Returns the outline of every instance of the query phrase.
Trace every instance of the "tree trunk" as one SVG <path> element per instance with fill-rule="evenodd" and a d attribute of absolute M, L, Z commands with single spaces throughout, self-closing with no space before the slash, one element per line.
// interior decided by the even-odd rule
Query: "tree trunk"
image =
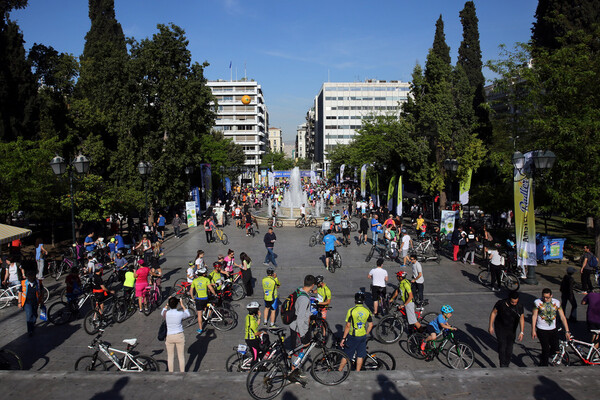
<path fill-rule="evenodd" d="M 594 216 L 594 233 L 595 245 L 594 254 L 597 255 L 600 249 L 600 216 L 596 216 L 595 218 Z"/>

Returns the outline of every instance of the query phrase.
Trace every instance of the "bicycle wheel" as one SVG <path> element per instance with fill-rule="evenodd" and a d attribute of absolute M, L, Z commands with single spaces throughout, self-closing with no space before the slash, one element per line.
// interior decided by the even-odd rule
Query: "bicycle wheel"
<path fill-rule="evenodd" d="M 369 353 L 367 351 L 367 355 L 364 359 L 363 366 L 362 370 L 366 371 L 389 370 L 389 367 L 384 363 L 386 362 L 381 361 L 374 357 Z"/>
<path fill-rule="evenodd" d="M 75 363 L 74 369 L 77 371 L 103 371 L 107 370 L 105 362 L 96 357 L 94 360 L 94 356 L 88 355 L 79 358 Z"/>
<path fill-rule="evenodd" d="M 365 259 L 365 262 L 369 262 L 374 254 L 375 250 L 375 246 L 372 246 L 372 247 L 367 256 Z"/>
<path fill-rule="evenodd" d="M 147 290 L 145 293 L 144 299 L 145 301 L 143 311 L 144 315 L 148 316 L 152 313 L 154 301 L 154 291 L 152 290 Z"/>
<path fill-rule="evenodd" d="M 404 331 L 404 324 L 401 319 L 395 316 L 391 315 L 384 318 L 379 322 L 375 328 L 375 336 L 379 342 L 386 344 L 391 344 L 397 342 L 401 338 Z"/>
<path fill-rule="evenodd" d="M 311 218 L 310 220 L 309 218 L 308 226 L 312 227 L 316 227 L 317 225 L 317 220 L 315 218 Z"/>
<path fill-rule="evenodd" d="M 304 223 L 302 219 L 303 218 L 298 218 L 295 222 L 295 226 L 296 228 L 300 228 L 304 227 Z"/>
<path fill-rule="evenodd" d="M 60 296 L 60 301 L 65 302 L 67 302 L 68 298 L 67 300 L 66 292 L 66 288 L 63 288 L 61 291 L 60 295 L 59 298 Z"/>
<path fill-rule="evenodd" d="M 16 353 L 11 350 L 7 349 L 0 349 L 0 370 L 23 370 L 22 362 L 20 358 Z"/>
<path fill-rule="evenodd" d="M 62 325 L 68 323 L 70 320 L 72 315 L 72 311 L 67 303 L 59 301 L 53 304 L 48 308 L 47 313 L 47 317 L 50 322 L 56 325 Z"/>
<path fill-rule="evenodd" d="M 236 282 L 232 284 L 231 290 L 232 298 L 233 301 L 238 301 L 244 298 L 246 295 L 244 287 L 240 284 Z"/>
<path fill-rule="evenodd" d="M 236 351 L 228 357 L 226 361 L 225 366 L 227 372 L 246 372 L 250 370 L 250 365 L 253 357 L 248 351 L 243 355 L 241 355 Z"/>
<path fill-rule="evenodd" d="M 98 332 L 101 327 L 102 323 L 102 315 L 98 311 L 94 310 L 90 310 L 86 315 L 83 322 L 84 330 L 90 335 L 94 335 Z"/>
<path fill-rule="evenodd" d="M 219 307 L 215 307 L 213 312 L 209 321 L 217 330 L 224 331 L 228 331 L 234 328 L 237 324 L 237 320 L 233 314 L 231 310 Z"/>
<path fill-rule="evenodd" d="M 323 348 L 322 352 L 313 358 L 310 370 L 311 376 L 318 382 L 324 385 L 331 386 L 339 384 L 346 380 L 350 373 L 351 367 L 351 361 L 347 355 L 343 351 L 336 349 L 329 349 Z M 345 359 L 346 363 L 342 371 L 339 370 L 341 363 Z"/>
<path fill-rule="evenodd" d="M 447 361 L 450 366 L 455 369 L 466 369 L 470 368 L 473 364 L 474 360 L 474 353 L 471 347 L 463 342 L 458 342 L 449 348 L 447 355 Z"/>
<path fill-rule="evenodd" d="M 317 243 L 317 239 L 314 235 L 310 237 L 309 241 L 309 245 L 310 247 L 314 247 Z"/>
<path fill-rule="evenodd" d="M 356 232 L 358 229 L 358 224 L 355 222 L 350 222 L 350 231 L 352 232 Z"/>
<path fill-rule="evenodd" d="M 183 277 L 185 278 L 180 278 L 175 281 L 172 287 L 172 293 L 180 294 L 179 291 L 183 291 L 184 289 L 179 285 L 183 283 L 183 282 L 187 282 L 187 278 Z"/>
<path fill-rule="evenodd" d="M 395 370 L 396 366 L 396 362 L 395 357 L 391 354 L 385 351 L 381 350 L 377 350 L 370 353 L 372 357 L 376 359 L 381 363 L 383 363 L 383 368 L 381 369 L 391 370 Z"/>
<path fill-rule="evenodd" d="M 569 356 L 566 348 L 563 350 L 561 347 L 561 352 L 555 354 L 550 358 L 549 363 L 552 366 L 569 366 L 570 364 Z"/>
<path fill-rule="evenodd" d="M 159 371 L 160 369 L 158 364 L 155 359 L 149 356 L 142 355 L 138 355 L 133 358 L 135 363 L 129 365 L 130 369 L 136 371 L 141 367 L 141 371 Z M 139 367 L 136 365 L 138 363 Z"/>
<path fill-rule="evenodd" d="M 335 269 L 341 269 L 342 265 L 342 259 L 340 254 L 336 252 L 335 252 L 332 260 L 335 268 L 332 268 L 332 272 L 335 272 Z"/>
<path fill-rule="evenodd" d="M 117 323 L 121 323 L 125 321 L 127 318 L 129 309 L 128 304 L 126 300 L 122 298 L 121 298 L 116 301 L 113 312 L 114 318 Z"/>
<path fill-rule="evenodd" d="M 318 318 L 314 320 L 314 332 L 318 334 L 319 336 L 319 340 L 321 340 L 323 344 L 328 344 L 328 340 L 330 339 L 330 330 L 327 321 L 321 318 Z"/>
<path fill-rule="evenodd" d="M 227 245 L 229 243 L 228 236 L 224 233 L 223 233 L 221 241 L 223 245 Z"/>
<path fill-rule="evenodd" d="M 417 359 L 425 359 L 426 355 L 422 353 L 421 348 L 421 344 L 426 336 L 422 333 L 416 332 L 409 336 L 407 342 L 407 350 L 409 354 L 413 357 Z"/>
<path fill-rule="evenodd" d="M 49 275 L 57 280 L 58 280 L 57 276 L 57 269 L 56 262 L 54 261 L 52 261 L 48 263 L 47 267 L 47 271 Z"/>
<path fill-rule="evenodd" d="M 59 265 L 57 268 L 57 273 L 56 280 L 57 280 L 61 277 L 63 273 L 69 269 L 68 264 L 63 260 Z"/>
<path fill-rule="evenodd" d="M 50 293 L 48 289 L 44 286 L 43 286 L 41 291 L 43 299 L 42 300 L 43 303 L 45 304 L 48 300 L 50 297 Z"/>
<path fill-rule="evenodd" d="M 491 272 L 488 270 L 484 270 L 479 273 L 477 278 L 480 283 L 485 286 L 490 286 L 491 284 Z"/>
<path fill-rule="evenodd" d="M 267 400 L 272 399 L 279 395 L 283 389 L 286 382 L 286 374 L 282 365 L 278 362 L 274 360 L 264 360 L 254 365 L 251 369 L 247 378 L 246 385 L 249 394 L 256 400 Z"/>
<path fill-rule="evenodd" d="M 503 282 L 503 284 L 506 288 L 507 289 L 511 291 L 515 290 L 519 290 L 520 286 L 520 284 L 519 280 L 516 275 L 510 274 L 506 274 L 506 278 Z"/>
<path fill-rule="evenodd" d="M 419 322 L 423 324 L 428 324 L 436 318 L 437 318 L 438 314 L 435 312 L 429 312 L 425 314 L 420 315 Z"/>
<path fill-rule="evenodd" d="M 7 307 L 9 305 L 17 300 L 15 296 L 12 294 L 10 290 L 3 290 L 0 294 L 0 309 Z"/>
<path fill-rule="evenodd" d="M 280 228 L 283 227 L 283 222 L 281 220 L 277 220 L 276 223 L 276 227 Z"/>

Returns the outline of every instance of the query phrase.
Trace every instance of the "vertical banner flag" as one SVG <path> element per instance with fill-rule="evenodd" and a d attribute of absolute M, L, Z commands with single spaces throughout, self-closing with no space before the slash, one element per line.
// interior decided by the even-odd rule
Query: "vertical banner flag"
<path fill-rule="evenodd" d="M 343 164 L 340 166 L 340 170 L 339 179 L 341 181 L 345 180 L 344 179 L 345 164 Z"/>
<path fill-rule="evenodd" d="M 392 209 L 393 211 L 394 197 L 396 186 L 396 177 L 394 174 L 390 180 L 388 187 L 387 200 L 387 206 L 391 213 Z"/>
<path fill-rule="evenodd" d="M 380 201 L 380 197 L 379 180 L 379 176 L 376 172 L 375 181 L 376 179 L 376 194 L 375 199 L 377 207 L 379 207 L 381 206 Z"/>
<path fill-rule="evenodd" d="M 377 190 L 375 185 L 374 178 L 371 174 L 368 178 L 369 187 L 369 191 L 370 197 L 373 201 L 374 205 L 377 206 L 375 196 Z"/>
<path fill-rule="evenodd" d="M 446 210 L 442 210 L 441 213 L 440 232 L 444 234 L 452 233 L 455 227 L 455 221 L 458 215 L 458 211 Z"/>
<path fill-rule="evenodd" d="M 517 265 L 521 267 L 523 274 L 525 274 L 525 266 L 533 266 L 537 265 L 536 249 L 536 242 L 535 219 L 533 197 L 533 178 L 528 176 L 530 173 L 533 161 L 532 152 L 525 153 L 525 164 L 521 171 L 515 168 L 514 173 L 514 207 L 517 253 Z"/>
<path fill-rule="evenodd" d="M 465 205 L 469 203 L 469 192 L 471 184 L 472 170 L 470 167 L 467 171 L 467 174 L 464 179 L 460 182 L 459 187 L 459 199 L 461 204 Z"/>
<path fill-rule="evenodd" d="M 206 206 L 207 208 L 211 206 L 212 194 L 212 179 L 211 164 L 201 164 L 201 172 L 202 188 L 205 196 Z"/>
<path fill-rule="evenodd" d="M 340 175 L 338 174 L 336 174 L 336 178 L 335 179 L 337 184 L 339 184 L 340 180 Z"/>
<path fill-rule="evenodd" d="M 225 187 L 226 193 L 230 193 L 231 191 L 231 179 L 228 177 L 226 177 L 225 180 Z"/>
<path fill-rule="evenodd" d="M 403 197 L 402 176 L 401 174 L 398 178 L 397 200 L 396 213 L 397 215 L 401 217 L 403 213 L 403 206 L 402 201 Z"/>
<path fill-rule="evenodd" d="M 273 172 L 269 171 L 268 172 L 268 186 L 274 186 L 274 176 Z"/>
<path fill-rule="evenodd" d="M 363 164 L 361 168 L 360 184 L 361 190 L 361 195 L 364 200 L 366 197 L 366 188 L 367 168 L 367 164 Z"/>
<path fill-rule="evenodd" d="M 196 202 L 194 201 L 188 201 L 190 202 L 186 202 L 186 209 L 187 223 L 188 227 L 193 227 L 197 226 L 196 209 Z"/>

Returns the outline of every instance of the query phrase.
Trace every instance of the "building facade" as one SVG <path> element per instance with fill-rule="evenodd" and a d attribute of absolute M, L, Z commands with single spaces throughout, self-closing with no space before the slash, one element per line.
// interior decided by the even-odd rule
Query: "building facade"
<path fill-rule="evenodd" d="M 306 137 L 307 123 L 302 124 L 297 126 L 297 131 L 295 144 L 295 148 L 297 157 L 302 158 L 307 158 L 306 153 L 307 155 L 306 148 Z"/>
<path fill-rule="evenodd" d="M 214 130 L 223 132 L 225 137 L 233 139 L 234 143 L 242 146 L 246 157 L 242 179 L 249 180 L 255 179 L 260 164 L 264 155 L 268 150 L 268 113 L 261 87 L 257 82 L 245 80 L 231 81 L 218 80 L 216 81 L 208 81 L 207 84 L 216 98 L 218 106 Z M 242 103 L 242 97 L 248 95 L 251 101 L 247 104 Z"/>
<path fill-rule="evenodd" d="M 410 83 L 398 81 L 367 80 L 363 82 L 327 82 L 323 84 L 319 93 L 315 98 L 314 105 L 314 153 L 313 160 L 320 163 L 324 171 L 328 170 L 328 152 L 340 144 L 347 144 L 351 142 L 362 124 L 362 119 L 374 115 L 394 114 L 400 116 L 401 104 L 407 100 L 410 88 Z M 307 125 L 311 116 L 309 111 L 307 118 Z"/>
<path fill-rule="evenodd" d="M 280 128 L 271 127 L 268 131 L 269 135 L 268 134 L 269 145 L 272 152 L 277 152 L 281 153 L 284 151 L 284 147 L 282 135 L 282 132 Z"/>

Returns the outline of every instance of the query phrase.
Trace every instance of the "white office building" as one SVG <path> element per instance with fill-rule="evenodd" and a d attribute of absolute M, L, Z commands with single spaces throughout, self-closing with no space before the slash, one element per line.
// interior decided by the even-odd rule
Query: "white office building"
<path fill-rule="evenodd" d="M 211 88 L 213 95 L 217 98 L 218 107 L 214 130 L 223 132 L 226 138 L 231 138 L 237 144 L 243 147 L 246 156 L 244 173 L 242 179 L 251 180 L 255 178 L 262 160 L 262 156 L 267 152 L 268 142 L 268 113 L 261 87 L 257 82 L 245 80 L 231 81 L 218 80 L 216 81 L 208 81 L 207 85 Z M 244 95 L 250 96 L 250 103 L 246 105 L 241 102 Z"/>
<path fill-rule="evenodd" d="M 340 144 L 347 144 L 351 142 L 362 124 L 362 119 L 371 115 L 386 115 L 392 113 L 399 116 L 402 103 L 406 101 L 411 86 L 408 82 L 375 80 L 367 80 L 363 82 L 325 82 L 315 100 L 315 137 L 314 160 L 322 163 L 323 169 L 327 171 L 329 161 L 327 157 L 328 152 Z"/>

